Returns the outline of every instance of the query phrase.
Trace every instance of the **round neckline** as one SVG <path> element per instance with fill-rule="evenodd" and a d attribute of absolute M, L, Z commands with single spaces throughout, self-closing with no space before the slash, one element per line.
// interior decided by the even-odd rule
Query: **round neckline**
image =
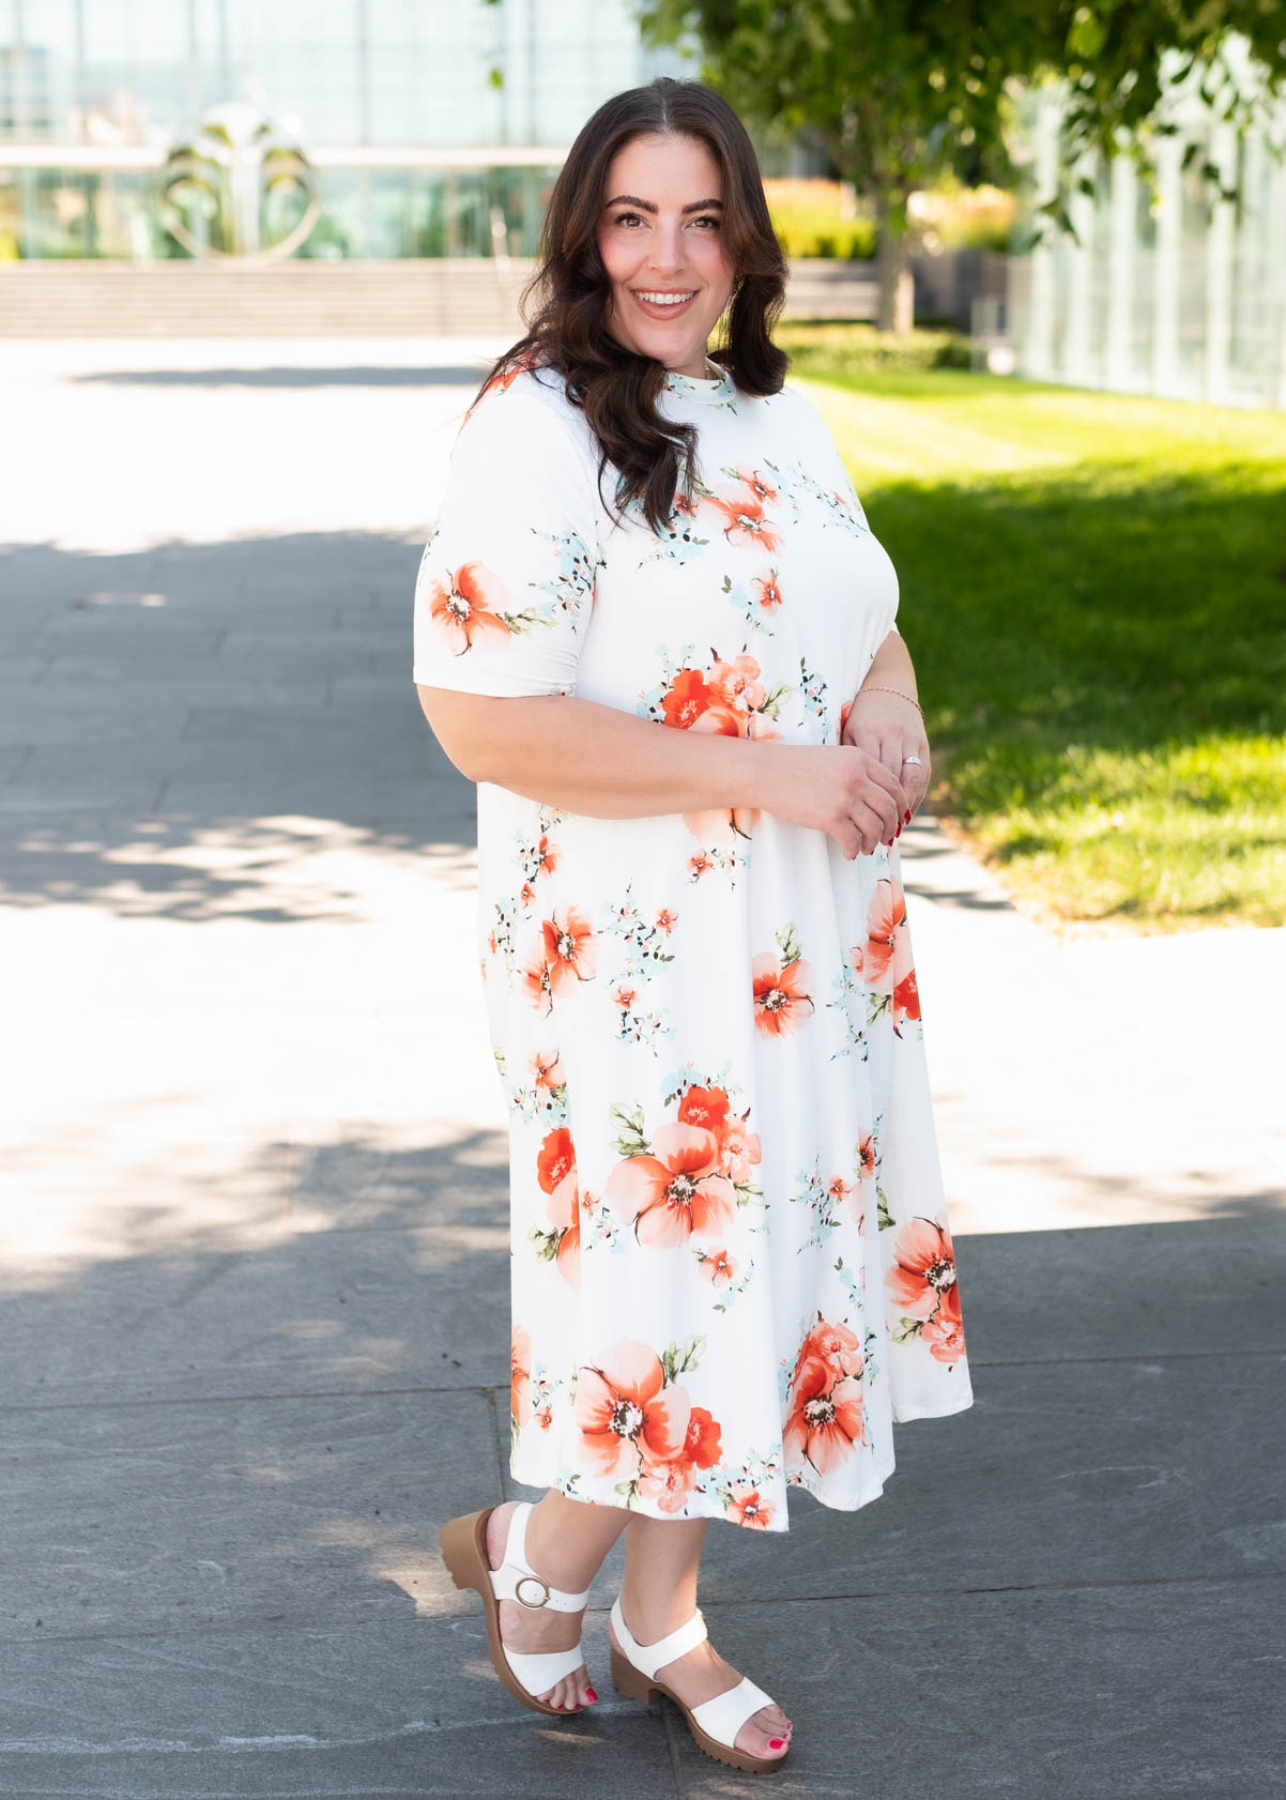
<path fill-rule="evenodd" d="M 735 386 L 729 369 L 707 357 L 706 362 L 707 367 L 718 371 L 717 375 L 703 378 L 690 377 L 667 369 L 662 383 L 664 392 L 699 402 L 720 402 L 732 399 L 735 393 Z"/>

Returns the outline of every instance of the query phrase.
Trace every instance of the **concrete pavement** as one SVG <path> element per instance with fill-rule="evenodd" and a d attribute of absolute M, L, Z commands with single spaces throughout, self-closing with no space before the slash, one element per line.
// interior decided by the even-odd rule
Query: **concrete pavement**
<path fill-rule="evenodd" d="M 480 1606 L 453 1588 L 433 1550 L 443 1519 L 516 1490 L 504 1464 L 508 1323 L 503 1119 L 471 959 L 472 792 L 434 748 L 409 685 L 409 596 L 444 454 L 486 344 L 274 342 L 0 346 L 8 413 L 0 585 L 0 948 L 6 1020 L 0 1138 L 0 1558 L 0 1793 L 17 1796 L 529 1796 L 699 1800 L 764 1790 L 699 1754 L 673 1713 L 621 1702 L 607 1681 L 606 1624 L 620 1553 L 597 1580 L 585 1635 L 600 1706 L 553 1727 L 509 1701 L 489 1668 Z M 1029 922 L 931 819 L 901 839 L 977 1401 L 968 1413 L 899 1428 L 897 1473 L 884 1498 L 852 1517 L 797 1501 L 784 1541 L 711 1527 L 701 1597 L 717 1645 L 789 1708 L 797 1746 L 771 1788 L 786 1796 L 1260 1799 L 1286 1787 L 1274 1719 L 1286 1546 L 1281 1431 L 1286 932 L 1059 942 Z"/>

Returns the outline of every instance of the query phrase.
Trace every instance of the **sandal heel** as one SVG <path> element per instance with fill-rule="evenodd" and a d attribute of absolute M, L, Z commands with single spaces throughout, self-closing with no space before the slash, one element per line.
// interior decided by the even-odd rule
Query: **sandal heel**
<path fill-rule="evenodd" d="M 456 1588 L 465 1591 L 481 1592 L 477 1567 L 478 1559 L 475 1523 L 479 1515 L 475 1512 L 452 1519 L 442 1527 L 439 1536 L 439 1552 Z"/>
<path fill-rule="evenodd" d="M 610 1650 L 610 1672 L 614 1689 L 625 1697 L 633 1699 L 644 1705 L 648 1705 L 655 1690 L 649 1679 L 630 1663 L 622 1653 L 612 1646 Z"/>

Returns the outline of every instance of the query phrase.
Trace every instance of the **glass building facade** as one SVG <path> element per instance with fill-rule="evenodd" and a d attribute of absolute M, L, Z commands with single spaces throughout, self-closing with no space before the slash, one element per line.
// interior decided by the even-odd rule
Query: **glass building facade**
<path fill-rule="evenodd" d="M 1074 194 L 1070 210 L 1079 242 L 1063 235 L 1011 261 L 1009 276 L 1010 338 L 1020 374 L 1082 386 L 1234 404 L 1286 406 L 1286 163 L 1271 147 L 1286 140 L 1286 102 L 1241 135 L 1201 97 L 1201 68 L 1168 90 L 1168 114 L 1176 132 L 1158 140 L 1155 198 L 1126 156 L 1087 158 L 1083 169 L 1095 192 Z M 1024 209 L 1054 192 L 1062 98 L 1056 87 L 1029 93 L 1022 117 L 1032 158 Z M 1221 198 L 1200 175 L 1206 161 L 1219 170 L 1224 189 L 1240 191 L 1241 207 Z M 1243 53 L 1240 78 L 1247 88 L 1254 77 Z"/>
<path fill-rule="evenodd" d="M 158 200 L 159 172 L 173 147 L 190 140 L 211 108 L 238 101 L 297 141 L 310 163 L 321 209 L 299 255 L 341 257 L 532 255 L 550 183 L 578 127 L 605 98 L 664 73 L 689 74 L 677 53 L 644 48 L 629 0 L 497 0 L 245 0 L 0 0 L 0 258 L 99 257 L 151 260 L 192 254 L 167 228 Z"/>

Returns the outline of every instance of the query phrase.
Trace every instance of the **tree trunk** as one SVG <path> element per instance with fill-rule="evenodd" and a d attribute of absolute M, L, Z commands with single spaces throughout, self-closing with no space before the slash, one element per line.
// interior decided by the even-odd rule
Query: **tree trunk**
<path fill-rule="evenodd" d="M 877 325 L 880 331 L 906 335 L 912 331 L 914 322 L 914 284 L 909 265 L 908 244 L 905 229 L 905 194 L 886 191 L 877 193 L 879 300 Z"/>

